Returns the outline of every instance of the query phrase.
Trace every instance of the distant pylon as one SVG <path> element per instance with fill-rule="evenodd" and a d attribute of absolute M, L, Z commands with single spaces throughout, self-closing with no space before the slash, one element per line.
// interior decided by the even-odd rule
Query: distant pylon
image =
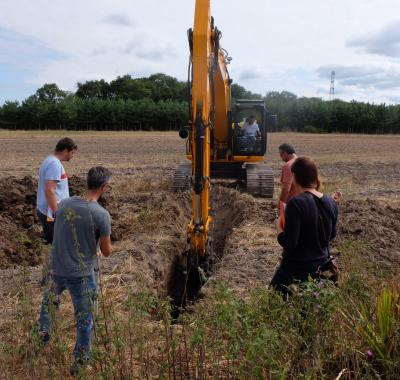
<path fill-rule="evenodd" d="M 331 80 L 330 85 L 329 100 L 333 100 L 334 98 L 334 87 L 335 75 L 335 71 L 331 71 Z"/>

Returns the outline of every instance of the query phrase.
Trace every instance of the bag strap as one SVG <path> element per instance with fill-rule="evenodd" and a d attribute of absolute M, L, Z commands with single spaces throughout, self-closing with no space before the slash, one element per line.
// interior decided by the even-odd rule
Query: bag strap
<path fill-rule="evenodd" d="M 320 229 L 322 230 L 322 235 L 323 241 L 321 241 L 321 237 L 319 235 L 319 240 L 320 242 L 328 247 L 330 239 L 330 232 L 327 233 L 325 226 L 329 226 L 329 216 L 333 223 L 333 219 L 331 210 L 328 210 L 325 205 L 318 196 L 314 195 L 313 193 L 309 192 L 312 196 L 314 200 L 317 207 L 319 223 L 318 234 Z"/>

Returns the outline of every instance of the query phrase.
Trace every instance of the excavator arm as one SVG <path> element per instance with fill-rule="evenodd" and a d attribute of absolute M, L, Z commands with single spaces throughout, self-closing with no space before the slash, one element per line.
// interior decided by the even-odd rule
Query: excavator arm
<path fill-rule="evenodd" d="M 213 43 L 215 30 L 212 26 L 212 21 L 210 13 L 210 0 L 196 0 L 194 27 L 192 33 L 192 49 L 191 53 L 192 67 L 192 101 L 191 108 L 192 112 L 191 119 L 192 126 L 191 139 L 193 191 L 193 201 L 192 218 L 188 226 L 188 240 L 190 240 L 190 250 L 193 255 L 205 256 L 211 221 L 209 209 L 210 169 L 210 142 L 213 116 L 213 102 L 211 90 L 214 63 L 213 58 L 215 53 Z"/>
<path fill-rule="evenodd" d="M 225 146 L 229 131 L 228 114 L 230 110 L 230 81 L 226 65 L 226 53 L 219 47 L 220 33 L 214 25 L 210 12 L 210 0 L 196 0 L 195 10 L 194 25 L 188 32 L 190 50 L 191 72 L 191 106 L 189 142 L 189 148 L 191 164 L 191 179 L 193 195 L 192 216 L 187 229 L 187 239 L 188 247 L 179 257 L 169 285 L 169 293 L 173 300 L 173 304 L 178 307 L 184 306 L 188 300 L 194 300 L 203 283 L 204 275 L 208 271 L 211 252 L 211 234 L 212 218 L 210 214 L 210 166 L 214 148 L 225 141 Z"/>
<path fill-rule="evenodd" d="M 194 25 L 194 29 L 189 29 L 188 33 L 191 57 L 190 61 L 192 69 L 191 86 L 191 120 L 194 121 L 196 116 L 196 106 L 199 102 L 207 101 L 208 107 L 204 111 L 209 114 L 209 120 L 211 124 L 211 160 L 216 160 L 220 159 L 222 149 L 231 149 L 231 86 L 232 80 L 230 79 L 227 67 L 231 60 L 227 53 L 220 45 L 220 41 L 222 34 L 214 24 L 214 20 L 210 15 L 210 0 L 196 2 Z M 232 151 L 226 152 L 223 158 L 227 158 L 232 156 Z M 193 149 L 189 150 L 193 153 Z M 191 159 L 194 157 L 187 157 Z"/>
<path fill-rule="evenodd" d="M 186 189 L 191 184 L 193 193 L 192 216 L 187 229 L 187 248 L 178 258 L 172 280 L 169 285 L 169 293 L 172 297 L 174 305 L 180 307 L 185 305 L 188 300 L 194 300 L 209 271 L 212 258 L 212 219 L 210 211 L 210 178 L 213 171 L 222 178 L 228 178 L 232 175 L 238 179 L 246 181 L 247 191 L 255 195 L 273 195 L 273 174 L 271 170 L 261 165 L 252 165 L 247 162 L 259 162 L 263 160 L 266 148 L 266 129 L 263 123 L 263 138 L 257 144 L 257 140 L 240 151 L 234 143 L 237 138 L 234 134 L 238 117 L 237 112 L 242 116 L 250 116 L 253 111 L 257 111 L 260 123 L 265 121 L 265 106 L 263 100 L 237 100 L 234 118 L 231 112 L 231 81 L 227 67 L 231 59 L 220 45 L 221 33 L 215 25 L 210 13 L 210 0 L 196 0 L 195 6 L 194 27 L 188 31 L 190 54 L 189 77 L 191 94 L 190 103 L 190 134 L 187 129 L 180 130 L 180 136 L 186 139 L 189 135 L 187 153 L 192 165 L 182 164 L 175 173 L 174 182 L 174 189 Z"/>
<path fill-rule="evenodd" d="M 192 167 L 193 189 L 194 193 L 192 218 L 188 228 L 188 234 L 191 244 L 191 252 L 202 256 L 206 255 L 209 232 L 212 221 L 209 210 L 210 186 L 210 162 L 212 158 L 217 159 L 221 151 L 226 157 L 231 154 L 230 140 L 231 122 L 230 118 L 231 110 L 231 81 L 227 68 L 230 59 L 220 45 L 221 32 L 214 25 L 214 21 L 210 14 L 210 0 L 196 0 L 194 23 L 194 28 L 189 33 L 191 52 L 192 73 L 191 100 L 191 120 L 192 124 L 191 139 Z"/>

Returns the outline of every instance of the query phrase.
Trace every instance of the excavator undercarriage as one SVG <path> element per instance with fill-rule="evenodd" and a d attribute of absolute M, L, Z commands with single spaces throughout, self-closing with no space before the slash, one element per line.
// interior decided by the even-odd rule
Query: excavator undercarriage
<path fill-rule="evenodd" d="M 222 179 L 239 181 L 244 191 L 256 197 L 272 198 L 274 191 L 274 180 L 272 170 L 265 164 L 222 163 L 211 163 L 210 167 L 211 179 Z M 192 167 L 191 163 L 185 163 L 178 166 L 174 174 L 172 187 L 174 191 L 185 191 L 192 188 Z"/>

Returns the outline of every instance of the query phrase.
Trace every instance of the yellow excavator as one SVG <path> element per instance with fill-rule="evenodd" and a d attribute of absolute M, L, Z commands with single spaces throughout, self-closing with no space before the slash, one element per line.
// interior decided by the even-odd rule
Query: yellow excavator
<path fill-rule="evenodd" d="M 221 32 L 214 24 L 214 20 L 210 13 L 210 0 L 196 0 L 193 29 L 188 30 L 190 57 L 188 76 L 190 92 L 190 125 L 179 131 L 180 138 L 186 139 L 186 152 L 189 163 L 180 165 L 174 173 L 173 186 L 174 191 L 193 189 L 193 203 L 192 218 L 188 225 L 187 238 L 188 247 L 179 259 L 178 268 L 170 285 L 170 294 L 175 305 L 182 305 L 193 298 L 210 270 L 212 217 L 210 211 L 210 178 L 218 178 L 240 180 L 245 186 L 245 190 L 252 195 L 272 198 L 274 186 L 272 170 L 263 164 L 267 141 L 267 114 L 264 100 L 237 100 L 233 112 L 231 108 L 231 82 L 227 67 L 231 60 L 226 51 L 220 46 Z"/>

